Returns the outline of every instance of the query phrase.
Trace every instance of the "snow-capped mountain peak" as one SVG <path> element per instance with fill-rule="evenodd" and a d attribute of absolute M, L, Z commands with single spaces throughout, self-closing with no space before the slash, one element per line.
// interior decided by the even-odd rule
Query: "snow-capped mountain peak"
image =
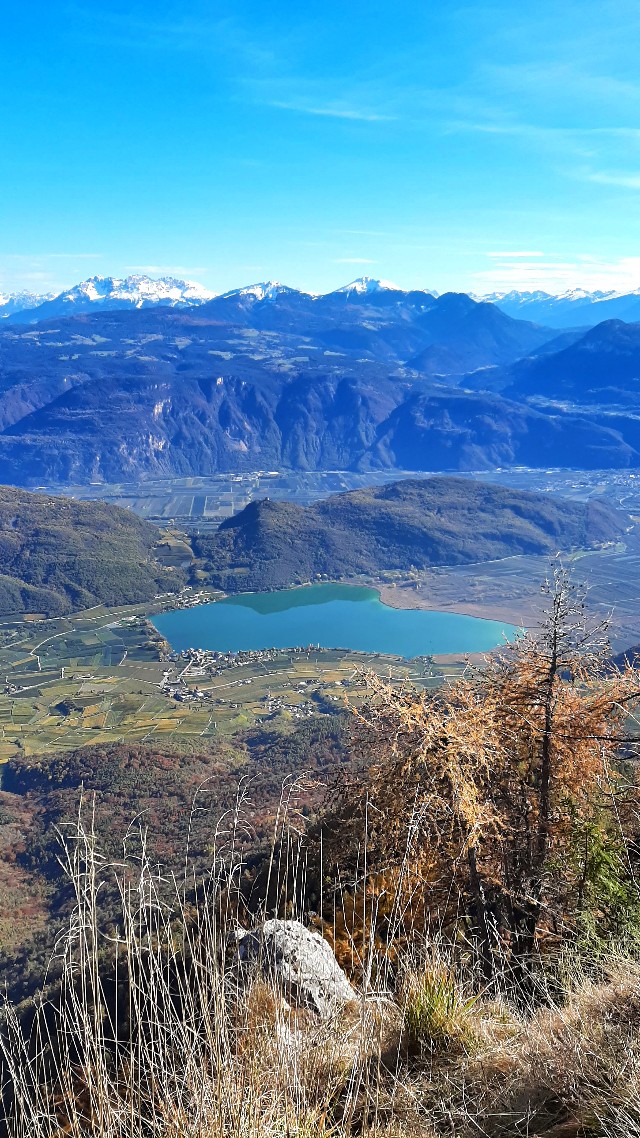
<path fill-rule="evenodd" d="M 513 290 L 493 293 L 473 298 L 495 303 L 509 316 L 519 319 L 525 319 L 556 328 L 584 327 L 593 326 L 607 319 L 621 319 L 631 323 L 637 321 L 640 315 L 640 289 L 616 290 L 589 290 L 577 287 L 554 295 L 542 290 L 530 291 Z"/>
<path fill-rule="evenodd" d="M 336 293 L 344 293 L 369 294 L 381 291 L 402 291 L 397 285 L 389 281 L 376 279 L 367 276 L 363 276 L 335 290 Z"/>
<path fill-rule="evenodd" d="M 56 299 L 64 303 L 72 304 L 80 299 L 98 303 L 109 301 L 129 303 L 136 307 L 152 304 L 183 305 L 198 304 L 213 298 L 215 294 L 198 284 L 170 277 L 153 278 L 143 275 L 136 274 L 123 278 L 94 276 L 63 292 Z"/>
<path fill-rule="evenodd" d="M 55 294 L 53 293 L 36 294 L 25 290 L 12 293 L 6 293 L 0 292 L 0 319 L 9 317 L 10 315 L 34 308 L 53 298 Z"/>
<path fill-rule="evenodd" d="M 222 296 L 223 299 L 234 297 L 253 299 L 260 301 L 276 299 L 280 295 L 288 293 L 293 293 L 299 291 L 276 281 L 268 281 L 255 283 L 225 292 Z"/>
<path fill-rule="evenodd" d="M 99 308 L 107 310 L 164 306 L 179 308 L 186 308 L 202 304 L 214 297 L 214 293 L 197 283 L 166 276 L 155 279 L 145 275 L 135 274 L 124 278 L 93 276 L 58 294 L 50 294 L 43 296 L 27 296 L 20 294 L 10 297 L 4 307 L 0 299 L 0 315 L 11 319 L 12 323 L 33 323 L 47 319 L 84 313 Z"/>

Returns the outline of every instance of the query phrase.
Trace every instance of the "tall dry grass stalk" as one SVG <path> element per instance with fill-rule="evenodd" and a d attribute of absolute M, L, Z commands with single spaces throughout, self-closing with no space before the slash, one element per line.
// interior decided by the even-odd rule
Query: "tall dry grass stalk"
<path fill-rule="evenodd" d="M 169 877 L 151 863 L 143 833 L 119 863 L 107 863 L 100 851 L 90 810 L 82 803 L 76 823 L 62 834 L 62 861 L 75 895 L 72 917 L 54 952 L 61 979 L 39 1000 L 32 1018 L 6 1004 L 0 1032 L 0 1065 L 3 1069 L 6 1132 L 9 1138 L 50 1138 L 63 1134 L 81 1138 L 264 1138 L 288 1135 L 339 1135 L 349 1133 L 357 1112 L 361 1133 L 378 1131 L 376 1095 L 372 1092 L 372 1061 L 380 1062 L 388 1021 L 395 1026 L 398 1016 L 384 1011 L 384 1000 L 363 1001 L 327 1024 L 289 1006 L 275 988 L 262 978 L 243 978 L 231 959 L 241 893 L 238 886 L 245 866 L 240 851 L 245 824 L 246 789 L 240 791 L 236 811 L 217 827 L 211 871 L 205 879 Z M 267 883 L 289 917 L 296 917 L 296 898 L 304 894 L 304 867 L 296 809 L 297 781 L 286 783 L 276 821 Z M 101 912 L 101 896 L 116 883 L 118 910 L 107 922 Z"/>
<path fill-rule="evenodd" d="M 243 841 L 248 815 L 246 789 L 241 787 L 235 812 L 223 819 L 215 833 L 211 871 L 205 879 L 169 877 L 152 864 L 143 839 L 127 842 L 121 862 L 108 864 L 100 852 L 90 808 L 82 804 L 75 824 L 63 834 L 63 862 L 74 892 L 73 916 L 55 948 L 62 978 L 39 1002 L 31 1019 L 7 1005 L 0 1031 L 0 1064 L 3 1069 L 7 1138 L 318 1138 L 469 1138 L 484 1134 L 493 1138 L 633 1138 L 640 1130 L 640 966 L 629 960 L 600 961 L 597 972 L 566 955 L 552 978 L 541 977 L 535 997 L 510 1001 L 513 979 L 507 972 L 488 992 L 473 969 L 465 974 L 459 943 L 411 922 L 403 928 L 399 905 L 390 904 L 403 957 L 390 970 L 381 966 L 373 932 L 379 915 L 369 894 L 349 911 L 334 912 L 333 928 L 350 929 L 354 970 L 359 979 L 359 998 L 328 1022 L 288 1006 L 278 988 L 262 975 L 244 978 L 234 961 L 234 927 L 242 913 Z M 287 917 L 304 916 L 307 868 L 296 802 L 301 783 L 292 779 L 283 790 L 267 872 L 268 893 Z M 356 877 L 335 890 L 336 906 L 350 890 L 366 889 L 366 837 Z M 117 912 L 104 919 L 102 896 L 116 884 Z"/>

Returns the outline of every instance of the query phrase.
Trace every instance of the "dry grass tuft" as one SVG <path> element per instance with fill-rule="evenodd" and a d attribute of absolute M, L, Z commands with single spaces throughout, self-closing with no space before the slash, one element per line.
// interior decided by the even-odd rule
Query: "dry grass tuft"
<path fill-rule="evenodd" d="M 465 996 L 452 968 L 440 959 L 426 964 L 420 972 L 407 973 L 402 986 L 401 999 L 404 1009 L 404 1022 L 407 1046 L 411 1052 L 419 1054 L 425 1052 L 451 1055 L 473 1049 L 476 1041 L 475 1021 L 472 1012 L 478 996 Z"/>
<path fill-rule="evenodd" d="M 227 960 L 228 930 L 238 910 L 228 902 L 243 865 L 220 854 L 208 883 L 195 887 L 187 905 L 184 885 L 164 879 L 144 858 L 107 866 L 80 818 L 76 833 L 67 838 L 67 869 L 77 898 L 73 920 L 57 948 L 62 964 L 62 988 L 37 1008 L 32 1028 L 26 1032 L 16 1010 L 6 1007 L 0 1045 L 7 1087 L 7 1138 L 232 1138 L 535 1138 L 640 1138 L 640 964 L 628 959 L 610 959 L 606 972 L 564 967 L 565 989 L 556 980 L 514 1005 L 512 979 L 486 993 L 473 988 L 458 944 L 421 935 L 406 940 L 393 992 L 365 979 L 359 998 L 326 1021 L 292 1006 L 261 976 L 235 981 Z M 119 883 L 121 911 L 117 926 L 101 927 L 98 900 L 107 877 Z M 358 959 L 359 974 L 371 977 L 371 963 L 363 952 Z"/>

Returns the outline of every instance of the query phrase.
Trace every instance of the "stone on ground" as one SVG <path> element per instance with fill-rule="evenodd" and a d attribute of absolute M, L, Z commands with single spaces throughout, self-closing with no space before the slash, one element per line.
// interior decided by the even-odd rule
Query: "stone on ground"
<path fill-rule="evenodd" d="M 291 1006 L 308 1009 L 323 1019 L 332 1017 L 347 1004 L 356 1000 L 356 994 L 336 959 L 329 945 L 318 932 L 307 928 L 299 921 L 272 919 L 253 929 L 239 933 L 237 939 L 238 958 L 242 968 L 257 969 L 261 976 L 276 987 Z"/>

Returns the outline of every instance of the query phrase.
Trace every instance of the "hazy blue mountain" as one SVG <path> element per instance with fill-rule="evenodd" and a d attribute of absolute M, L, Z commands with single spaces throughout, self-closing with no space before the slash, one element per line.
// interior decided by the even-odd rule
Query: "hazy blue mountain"
<path fill-rule="evenodd" d="M 616 319 L 601 323 L 587 332 L 575 342 L 559 350 L 518 362 L 506 370 L 505 375 L 510 381 L 503 386 L 510 396 L 518 398 L 537 396 L 585 407 L 594 406 L 637 411 L 640 401 L 640 323 L 628 324 Z"/>
<path fill-rule="evenodd" d="M 12 293 L 0 293 L 0 321 L 8 319 L 20 313 L 24 313 L 34 309 L 53 298 L 54 293 L 39 294 L 24 290 Z"/>
<path fill-rule="evenodd" d="M 515 321 L 493 304 L 475 302 L 465 294 L 447 293 L 439 297 L 419 319 L 420 326 L 430 343 L 408 361 L 408 365 L 430 374 L 462 374 L 470 369 L 505 363 L 541 348 L 552 336 L 549 329 L 521 320 Z"/>
<path fill-rule="evenodd" d="M 365 276 L 324 295 L 311 295 L 276 281 L 264 281 L 235 288 L 217 296 L 200 284 L 170 277 L 154 278 L 139 274 L 123 278 L 94 276 L 58 293 L 36 294 L 24 292 L 0 294 L 0 320 L 36 322 L 56 316 L 90 311 L 165 305 L 171 307 L 194 307 L 218 300 L 216 309 L 225 314 L 244 311 L 245 316 L 260 305 L 289 300 L 299 310 L 337 313 L 353 307 L 399 310 L 429 310 L 439 294 L 430 289 L 406 290 L 390 282 Z M 592 326 L 606 319 L 640 320 L 640 290 L 626 292 L 572 290 L 556 295 L 539 290 L 499 292 L 467 299 L 495 304 L 508 317 L 553 329 Z"/>
<path fill-rule="evenodd" d="M 549 332 L 505 317 L 493 308 L 454 294 L 436 298 L 384 290 L 394 303 L 380 308 L 372 295 L 320 299 L 286 291 L 269 298 L 234 295 L 185 310 L 151 307 L 112 312 L 99 310 L 69 318 L 0 329 L 0 479 L 24 485 L 128 479 L 254 469 L 479 469 L 512 463 L 549 466 L 560 454 L 567 465 L 621 467 L 639 461 L 636 449 L 623 436 L 594 422 L 571 420 L 501 399 L 434 384 L 428 369 L 403 364 L 421 350 L 451 354 L 477 363 L 516 355 Z"/>
<path fill-rule="evenodd" d="M 613 291 L 599 291 L 589 292 L 579 288 L 557 295 L 550 294 L 543 291 L 516 291 L 488 294 L 484 299 L 495 304 L 505 313 L 513 318 L 533 321 L 555 328 L 584 327 L 593 326 L 608 319 L 620 319 L 626 321 L 640 321 L 640 289 L 625 293 Z"/>

